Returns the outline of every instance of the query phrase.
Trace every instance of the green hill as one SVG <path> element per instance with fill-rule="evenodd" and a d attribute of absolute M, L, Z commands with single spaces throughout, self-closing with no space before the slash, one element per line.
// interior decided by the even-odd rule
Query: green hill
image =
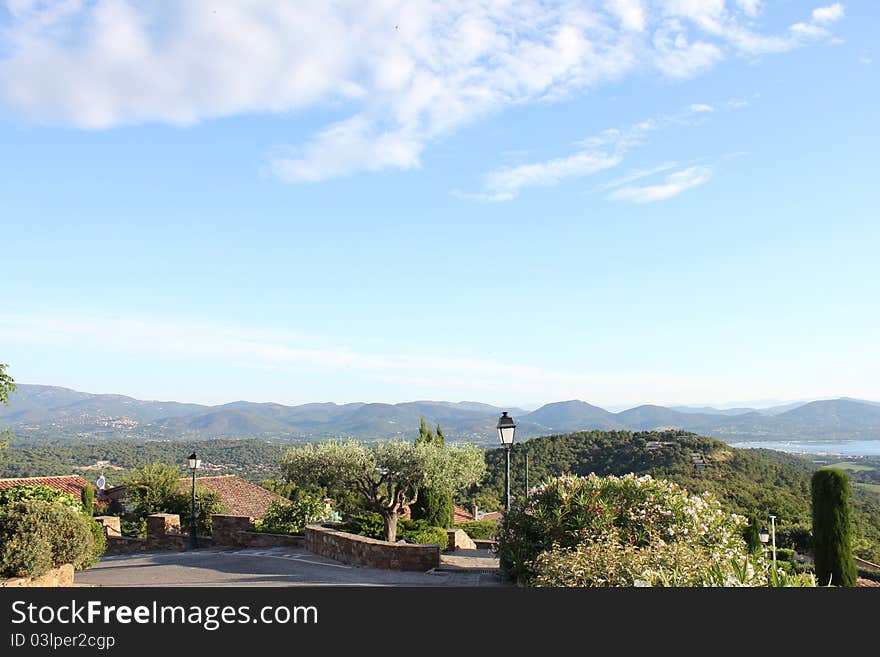
<path fill-rule="evenodd" d="M 672 480 L 694 493 L 708 491 L 717 496 L 729 511 L 747 515 L 754 513 L 763 519 L 774 513 L 778 518 L 780 546 L 790 539 L 790 535 L 810 526 L 810 475 L 818 466 L 807 458 L 769 450 L 735 449 L 720 441 L 687 432 L 671 430 L 654 432 L 640 431 L 589 431 L 535 438 L 513 446 L 511 456 L 511 492 L 513 497 L 523 496 L 525 488 L 525 454 L 529 460 L 529 484 L 533 486 L 546 478 L 566 473 L 585 475 L 594 472 L 599 475 L 637 473 Z M 874 562 L 880 558 L 880 494 L 853 486 L 853 518 L 857 554 Z M 503 449 L 494 449 L 487 452 L 488 473 L 484 489 L 489 489 L 503 499 L 505 462 Z"/>

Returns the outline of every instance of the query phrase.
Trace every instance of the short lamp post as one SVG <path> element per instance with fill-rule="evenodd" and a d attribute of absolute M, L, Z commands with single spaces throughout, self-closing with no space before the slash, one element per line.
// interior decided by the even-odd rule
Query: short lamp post
<path fill-rule="evenodd" d="M 200 468 L 201 462 L 194 451 L 187 459 L 188 466 L 192 473 L 192 487 L 191 510 L 191 517 L 189 541 L 189 548 L 194 549 L 198 548 L 197 528 L 196 517 L 196 500 L 195 489 L 196 471 Z"/>
<path fill-rule="evenodd" d="M 506 453 L 506 500 L 505 509 L 508 513 L 510 509 L 510 450 L 514 440 L 516 425 L 513 418 L 509 417 L 508 412 L 504 411 L 499 419 L 497 427 L 499 438 Z"/>

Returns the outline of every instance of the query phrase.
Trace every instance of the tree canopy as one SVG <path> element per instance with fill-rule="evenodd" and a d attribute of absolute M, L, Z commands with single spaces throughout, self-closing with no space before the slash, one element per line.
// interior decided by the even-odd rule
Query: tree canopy
<path fill-rule="evenodd" d="M 395 541 L 397 522 L 400 514 L 418 499 L 419 489 L 426 487 L 438 490 L 456 491 L 479 482 L 486 470 L 482 451 L 475 446 L 443 446 L 424 442 L 417 444 L 392 440 L 378 443 L 344 442 L 330 441 L 290 449 L 282 458 L 282 470 L 288 481 L 301 485 L 310 484 L 324 487 L 329 491 L 344 489 L 353 490 L 367 502 L 371 509 L 382 515 L 385 525 L 385 540 Z"/>

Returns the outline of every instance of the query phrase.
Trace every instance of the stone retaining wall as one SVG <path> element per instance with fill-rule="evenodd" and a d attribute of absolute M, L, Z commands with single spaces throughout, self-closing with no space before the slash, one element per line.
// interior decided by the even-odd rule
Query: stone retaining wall
<path fill-rule="evenodd" d="M 214 545 L 220 547 L 294 547 L 303 545 L 303 536 L 264 533 L 254 531 L 254 520 L 250 517 L 217 514 L 212 516 L 212 534 Z"/>
<path fill-rule="evenodd" d="M 74 567 L 70 564 L 65 564 L 57 568 L 50 570 L 42 576 L 37 578 L 22 578 L 0 579 L 0 588 L 35 587 L 72 587 L 74 578 Z"/>
<path fill-rule="evenodd" d="M 417 545 L 401 543 L 392 543 L 348 533 L 317 525 L 310 525 L 305 528 L 305 547 L 310 552 L 346 563 L 374 568 L 425 572 L 440 565 L 440 545 Z"/>

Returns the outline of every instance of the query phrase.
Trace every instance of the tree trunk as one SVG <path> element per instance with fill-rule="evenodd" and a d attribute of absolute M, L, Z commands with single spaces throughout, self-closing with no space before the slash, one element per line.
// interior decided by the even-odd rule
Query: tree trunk
<path fill-rule="evenodd" d="M 389 511 L 382 514 L 385 526 L 385 540 L 391 542 L 395 542 L 399 515 L 397 511 Z"/>

